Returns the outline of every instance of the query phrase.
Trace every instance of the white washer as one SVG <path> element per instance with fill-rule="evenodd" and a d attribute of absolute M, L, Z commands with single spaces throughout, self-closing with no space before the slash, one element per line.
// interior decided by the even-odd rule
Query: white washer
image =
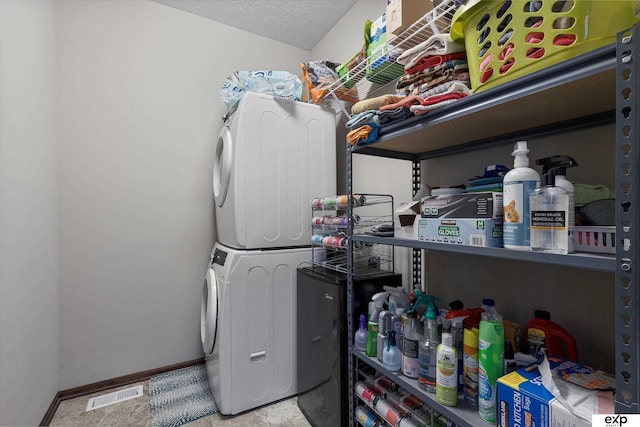
<path fill-rule="evenodd" d="M 212 252 L 211 263 L 206 276 L 201 312 L 201 339 L 205 356 L 209 383 L 214 398 L 222 414 L 232 415 L 297 394 L 296 319 L 296 280 L 298 267 L 310 265 L 311 248 L 264 250 L 235 250 L 216 243 Z"/>
<path fill-rule="evenodd" d="M 216 144 L 213 180 L 217 234 L 217 240 L 226 246 L 239 249 L 252 249 L 282 247 L 305 246 L 310 243 L 309 210 L 311 198 L 336 194 L 336 143 L 335 112 L 316 105 L 277 98 L 270 95 L 246 92 L 240 101 L 237 109 L 224 124 Z"/>

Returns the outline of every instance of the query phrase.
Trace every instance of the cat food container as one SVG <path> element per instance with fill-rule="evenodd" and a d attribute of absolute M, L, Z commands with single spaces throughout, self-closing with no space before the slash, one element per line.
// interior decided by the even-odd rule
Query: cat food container
<path fill-rule="evenodd" d="M 575 252 L 615 254 L 616 232 L 616 226 L 577 226 L 573 228 L 573 236 Z"/>
<path fill-rule="evenodd" d="M 451 33 L 453 40 L 465 44 L 473 91 L 479 92 L 595 49 L 615 42 L 617 33 L 631 27 L 640 20 L 640 1 L 620 0 L 545 0 L 527 1 L 497 0 L 467 0 L 456 12 L 452 20 Z"/>

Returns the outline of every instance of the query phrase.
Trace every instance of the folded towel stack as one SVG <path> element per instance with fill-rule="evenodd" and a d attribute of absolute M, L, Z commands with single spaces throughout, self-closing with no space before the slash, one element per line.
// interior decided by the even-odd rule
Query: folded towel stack
<path fill-rule="evenodd" d="M 404 66 L 405 74 L 398 79 L 395 95 L 385 95 L 360 101 L 354 104 L 351 111 L 352 115 L 346 125 L 351 130 L 347 136 L 347 141 L 353 145 L 363 144 L 373 142 L 377 139 L 378 129 L 414 116 L 423 114 L 454 102 L 472 94 L 468 65 L 464 45 L 453 42 L 449 33 L 432 35 L 427 40 L 404 52 L 397 58 L 397 62 Z"/>
<path fill-rule="evenodd" d="M 471 88 L 469 70 L 464 45 L 454 42 L 448 33 L 432 35 L 425 41 L 406 51 L 397 60 L 405 66 L 405 73 L 398 81 L 395 91 L 409 95 L 414 95 L 420 97 L 420 103 L 409 107 L 416 115 L 426 113 L 442 106 L 447 105 L 471 94 Z"/>

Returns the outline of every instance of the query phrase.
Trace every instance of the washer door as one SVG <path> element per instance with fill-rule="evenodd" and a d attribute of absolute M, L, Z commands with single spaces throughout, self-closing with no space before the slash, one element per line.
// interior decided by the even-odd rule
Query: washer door
<path fill-rule="evenodd" d="M 201 306 L 201 339 L 203 350 L 206 355 L 210 355 L 213 351 L 216 338 L 218 307 L 217 301 L 218 297 L 216 273 L 213 268 L 209 268 L 207 272 L 203 289 L 203 294 Z"/>
<path fill-rule="evenodd" d="M 225 201 L 228 192 L 233 164 L 233 144 L 232 135 L 228 126 L 223 126 L 216 144 L 215 155 L 215 159 L 213 171 L 213 190 L 216 203 L 218 207 L 222 207 Z"/>

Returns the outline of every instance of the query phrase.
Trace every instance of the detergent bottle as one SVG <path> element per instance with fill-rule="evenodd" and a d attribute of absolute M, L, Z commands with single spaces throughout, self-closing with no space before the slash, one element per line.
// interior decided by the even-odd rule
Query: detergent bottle
<path fill-rule="evenodd" d="M 498 378 L 504 375 L 504 330 L 502 321 L 502 317 L 497 311 L 493 300 L 489 299 L 484 299 L 483 304 L 486 308 L 482 314 L 479 326 L 478 375 L 479 384 L 478 403 L 478 411 L 481 418 L 490 423 L 495 424 L 496 420 L 496 383 Z"/>
<path fill-rule="evenodd" d="M 373 308 L 368 321 L 368 334 L 366 350 L 366 355 L 370 357 L 377 357 L 377 339 L 379 324 L 379 315 L 383 310 L 383 306 L 388 294 L 387 292 L 380 292 L 373 295 L 372 300 Z"/>
<path fill-rule="evenodd" d="M 503 177 L 503 201 L 504 211 L 503 234 L 503 248 L 528 251 L 530 247 L 530 219 L 529 196 L 540 184 L 540 177 L 537 171 L 529 166 L 528 150 L 526 141 L 517 141 L 512 152 L 514 159 L 514 168 Z"/>
<path fill-rule="evenodd" d="M 464 392 L 464 343 L 463 345 L 464 337 L 464 320 L 473 314 L 470 310 L 454 309 L 447 311 L 446 319 L 450 320 L 451 324 L 450 328 L 450 332 L 452 336 L 453 346 L 455 347 L 458 360 L 457 362 L 458 376 L 458 392 Z"/>
<path fill-rule="evenodd" d="M 550 312 L 543 310 L 535 310 L 534 315 L 535 317 L 526 324 L 524 335 L 529 345 L 530 354 L 537 358 L 538 363 L 541 363 L 546 353 L 561 356 L 574 362 L 578 361 L 577 345 L 574 337 L 568 331 L 558 324 L 550 320 L 551 316 Z"/>

